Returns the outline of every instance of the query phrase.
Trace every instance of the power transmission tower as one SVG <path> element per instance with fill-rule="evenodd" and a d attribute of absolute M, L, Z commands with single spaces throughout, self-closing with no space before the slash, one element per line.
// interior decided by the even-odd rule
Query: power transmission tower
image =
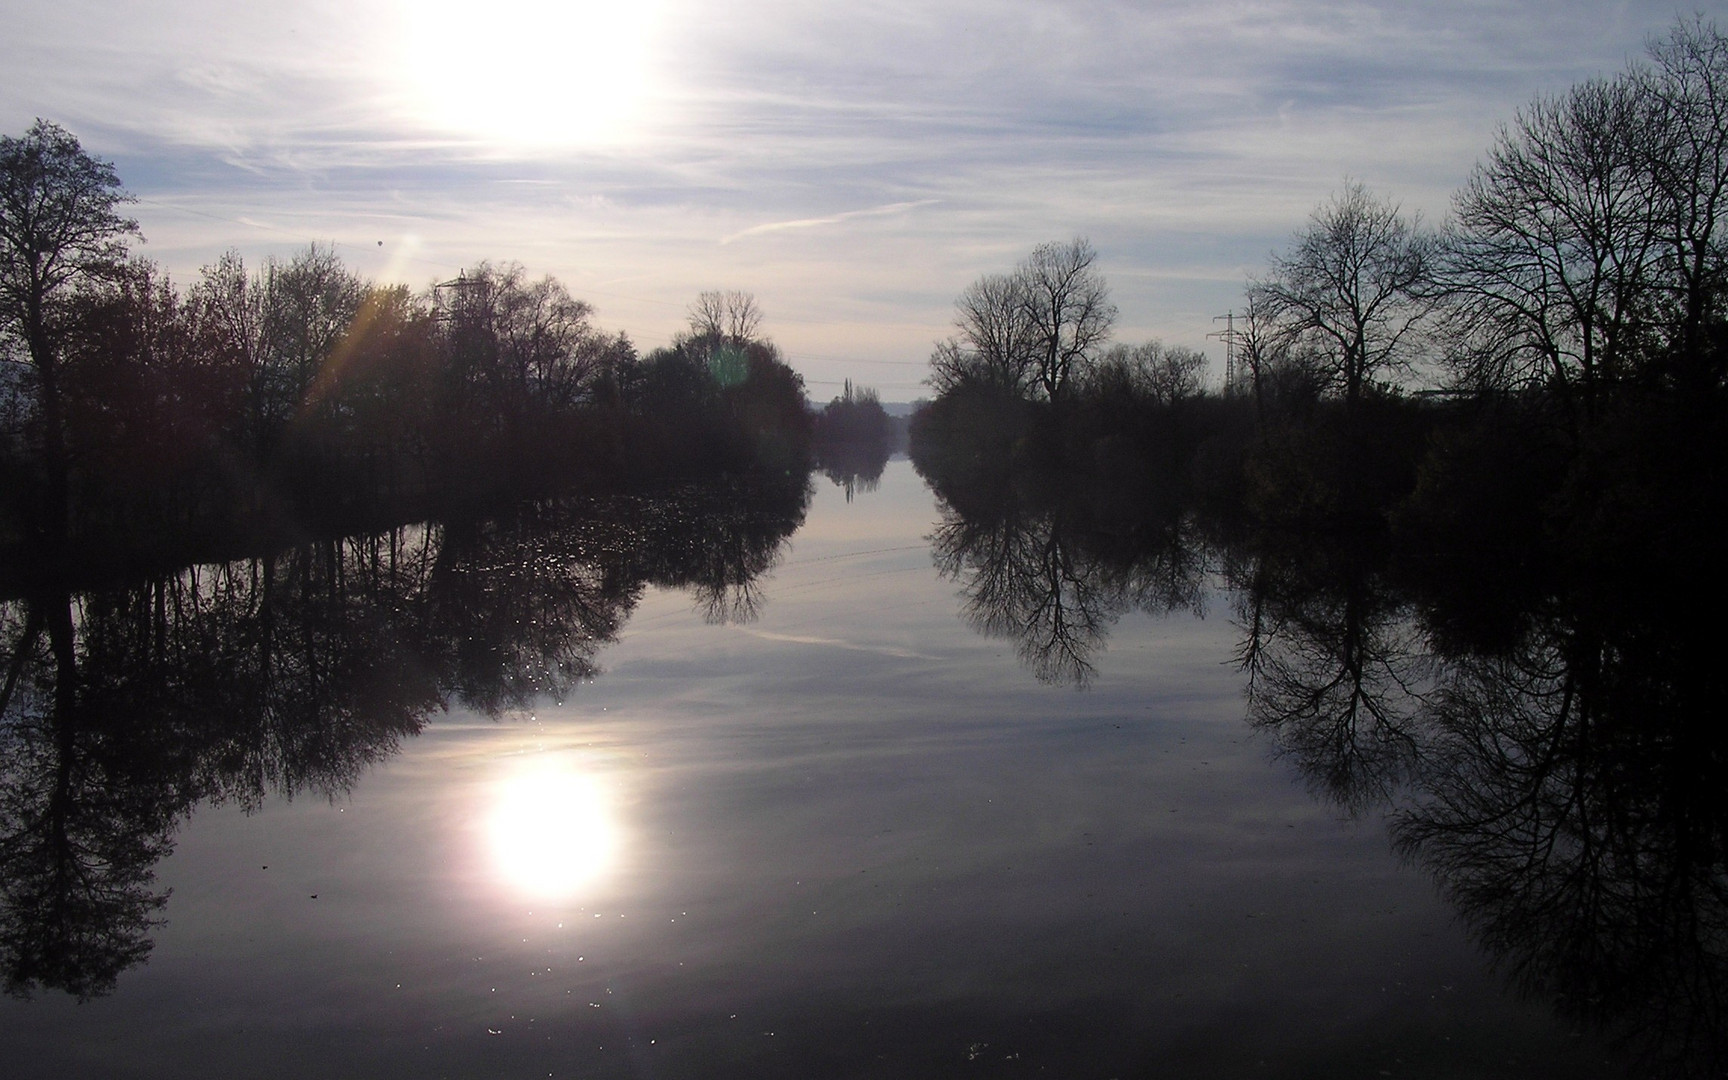
<path fill-rule="evenodd" d="M 442 302 L 435 303 L 434 318 L 440 322 L 448 322 L 452 320 L 455 308 L 465 305 L 469 296 L 485 286 L 486 282 L 480 277 L 469 278 L 463 270 L 454 280 L 433 284 L 434 295 Z M 451 299 L 444 299 L 444 293 L 447 289 L 451 294 Z"/>
<path fill-rule="evenodd" d="M 1214 322 L 1223 321 L 1227 324 L 1223 330 L 1208 334 L 1207 338 L 1218 338 L 1226 344 L 1226 362 L 1223 391 L 1226 396 L 1233 395 L 1236 387 L 1236 358 L 1238 339 L 1238 333 L 1234 326 L 1234 314 L 1233 310 L 1224 315 L 1213 317 Z"/>

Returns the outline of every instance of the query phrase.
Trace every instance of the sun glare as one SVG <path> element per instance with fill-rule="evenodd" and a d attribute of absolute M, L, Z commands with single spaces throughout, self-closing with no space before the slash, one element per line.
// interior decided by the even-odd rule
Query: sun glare
<path fill-rule="evenodd" d="M 649 45 L 654 4 L 640 0 L 622 3 L 599 0 L 497 0 L 485 4 L 436 1 L 404 4 L 401 67 L 415 118 L 432 129 L 510 146 L 561 147 L 605 144 L 625 139 L 640 121 L 648 82 Z"/>
<path fill-rule="evenodd" d="M 564 762 L 538 762 L 515 773 L 500 783 L 487 824 L 488 843 L 494 863 L 504 882 L 518 892 L 537 898 L 552 899 L 569 898 L 610 868 L 618 845 L 618 833 L 604 789 L 591 777 Z"/>

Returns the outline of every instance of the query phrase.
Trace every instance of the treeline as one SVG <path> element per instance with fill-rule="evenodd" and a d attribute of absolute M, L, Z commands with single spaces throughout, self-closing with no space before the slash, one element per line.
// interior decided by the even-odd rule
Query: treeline
<path fill-rule="evenodd" d="M 1680 22 L 1631 70 L 1534 102 L 1505 126 L 1437 229 L 1353 182 L 1320 207 L 1249 288 L 1229 342 L 1233 368 L 1221 388 L 1204 391 L 1204 360 L 1187 348 L 1109 345 L 1114 308 L 1087 241 L 1043 245 L 1011 273 L 981 277 L 958 298 L 955 338 L 937 345 L 929 379 L 939 396 L 914 427 L 914 457 L 930 476 L 959 477 L 968 469 L 1016 461 L 1023 474 L 1053 470 L 1094 480 L 1101 499 L 1118 490 L 1127 508 L 1159 501 L 1199 505 L 1246 526 L 1383 531 L 1399 516 L 1424 519 L 1426 536 L 1452 531 L 1450 550 L 1474 546 L 1529 570 L 1573 530 L 1611 526 L 1634 550 L 1653 540 L 1660 523 L 1640 515 L 1687 505 L 1719 517 L 1728 336 L 1723 307 L 1728 275 L 1728 39 L 1703 19 Z"/>
<path fill-rule="evenodd" d="M 183 288 L 127 249 L 136 225 L 117 212 L 127 199 L 111 166 L 89 157 L 69 133 L 39 120 L 23 138 L 0 138 L 0 548 L 14 564 L 75 557 L 171 563 L 232 552 L 261 538 L 403 520 L 447 507 L 584 483 L 601 485 L 745 468 L 806 469 L 812 424 L 800 379 L 761 334 L 761 313 L 747 293 L 705 293 L 691 306 L 689 328 L 670 345 L 641 355 L 626 336 L 599 331 L 591 308 L 551 277 L 532 279 L 518 265 L 482 263 L 423 291 L 365 281 L 324 246 L 249 267 L 235 252 L 223 255 Z"/>
<path fill-rule="evenodd" d="M 857 491 L 873 491 L 877 487 L 888 460 L 898 440 L 896 425 L 882 405 L 878 393 L 872 388 L 856 387 L 847 379 L 841 395 L 831 400 L 814 418 L 814 444 L 816 464 L 829 479 L 844 488 L 849 502 Z"/>

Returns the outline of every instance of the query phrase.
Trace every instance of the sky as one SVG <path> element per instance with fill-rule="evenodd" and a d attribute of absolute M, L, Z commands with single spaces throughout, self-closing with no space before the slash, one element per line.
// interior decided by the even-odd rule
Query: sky
<path fill-rule="evenodd" d="M 486 259 L 554 276 L 596 308 L 596 322 L 647 349 L 670 341 L 697 292 L 719 288 L 753 292 L 772 336 L 821 402 L 849 378 L 896 402 L 919 397 L 932 343 L 952 333 L 953 298 L 979 275 L 1008 270 L 1040 242 L 1088 236 L 1119 309 L 1116 339 L 1204 347 L 1221 375 L 1223 347 L 1207 336 L 1318 203 L 1353 179 L 1435 224 L 1500 127 L 1534 98 L 1622 70 L 1690 8 L 1643 2 L 1204 0 L 936 0 L 827 4 L 781 0 L 468 0 L 287 0 L 257 5 L 221 0 L 0 0 L 0 132 L 20 135 L 36 116 L 62 124 L 119 171 L 146 242 L 137 249 L 186 284 L 229 248 L 253 263 L 323 242 L 365 277 L 422 288 Z"/>

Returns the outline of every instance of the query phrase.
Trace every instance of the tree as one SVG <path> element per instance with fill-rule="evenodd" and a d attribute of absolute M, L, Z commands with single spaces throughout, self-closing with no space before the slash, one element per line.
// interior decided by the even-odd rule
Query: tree
<path fill-rule="evenodd" d="M 1015 274 L 990 274 L 970 284 L 956 301 L 956 325 L 962 337 L 940 344 L 933 358 L 933 379 L 939 392 L 965 382 L 979 382 L 1022 397 L 1032 390 L 1036 362 L 1035 345 L 1022 278 Z"/>
<path fill-rule="evenodd" d="M 269 398 L 264 357 L 268 348 L 265 312 L 268 278 L 250 275 L 240 254 L 231 249 L 201 271 L 201 279 L 191 290 L 190 305 L 199 312 L 201 320 L 211 327 L 223 365 L 234 370 L 244 385 L 244 412 L 236 418 L 242 442 L 255 453 L 260 453 L 268 441 L 267 404 Z"/>
<path fill-rule="evenodd" d="M 57 342 L 67 454 L 76 478 L 75 495 L 83 524 L 101 516 L 94 507 L 150 490 L 163 494 L 217 462 L 219 441 L 243 406 L 244 385 L 239 370 L 228 363 L 216 328 L 204 320 L 204 308 L 184 301 L 160 268 L 136 258 L 91 281 L 81 282 L 62 303 L 65 324 Z M 139 528 L 150 528 L 149 519 L 133 508 L 130 515 Z"/>
<path fill-rule="evenodd" d="M 688 320 L 692 336 L 696 338 L 716 338 L 739 347 L 755 338 L 760 331 L 763 315 L 752 293 L 735 290 L 710 290 L 702 292 L 688 309 Z"/>
<path fill-rule="evenodd" d="M 445 327 L 455 377 L 464 390 L 479 393 L 481 404 L 495 411 L 495 420 L 509 427 L 528 416 L 565 411 L 585 401 L 604 368 L 618 350 L 618 341 L 600 333 L 591 323 L 592 306 L 571 296 L 562 284 L 549 276 L 530 282 L 520 264 L 481 264 L 464 272 L 452 286 L 438 289 L 437 312 Z"/>
<path fill-rule="evenodd" d="M 1103 278 L 1093 267 L 1097 255 L 1087 239 L 1078 237 L 1066 243 L 1053 242 L 1039 245 L 1017 271 L 1024 307 L 1033 340 L 1037 384 L 1051 401 L 1064 397 L 1077 370 L 1091 363 L 1108 338 L 1117 310 L 1108 298 L 1108 288 Z"/>
<path fill-rule="evenodd" d="M 1453 361 L 1464 381 L 1480 389 L 1549 388 L 1588 426 L 1609 399 L 1631 390 L 1678 387 L 1693 393 L 1719 385 L 1724 375 L 1721 350 L 1710 346 L 1711 329 L 1720 323 L 1725 289 L 1722 222 L 1728 211 L 1728 41 L 1712 23 L 1685 20 L 1649 49 L 1650 61 L 1615 79 L 1591 81 L 1531 104 L 1503 131 L 1456 200 L 1456 227 L 1449 241 L 1445 270 L 1451 336 L 1460 343 Z"/>
<path fill-rule="evenodd" d="M 1578 400 L 1587 419 L 1595 414 L 1603 387 L 1624 379 L 1636 343 L 1653 317 L 1649 285 L 1658 251 L 1643 153 L 1633 145 L 1639 104 L 1631 83 L 1598 81 L 1575 86 L 1561 96 L 1537 100 L 1499 133 L 1487 156 L 1455 199 L 1455 229 L 1449 240 L 1445 271 L 1455 366 L 1476 389 L 1512 389 L 1544 383 L 1568 401 Z"/>
<path fill-rule="evenodd" d="M 1019 397 L 1041 396 L 1052 401 L 1067 394 L 1076 375 L 1096 360 L 1117 314 L 1103 278 L 1092 268 L 1097 256 L 1087 239 L 1077 238 L 1069 242 L 1040 244 L 1011 274 L 988 274 L 969 285 L 956 301 L 957 337 L 938 343 L 931 359 L 931 384 L 941 394 L 969 385 L 985 386 Z"/>
<path fill-rule="evenodd" d="M 1207 363 L 1204 353 L 1182 346 L 1166 346 L 1155 339 L 1136 346 L 1117 344 L 1106 351 L 1087 376 L 1085 393 L 1093 397 L 1144 401 L 1160 407 L 1173 407 L 1203 392 Z"/>
<path fill-rule="evenodd" d="M 1662 285 L 1667 294 L 1667 372 L 1690 391 L 1722 380 L 1722 357 L 1706 355 L 1705 334 L 1711 323 L 1720 319 L 1726 289 L 1722 226 L 1728 211 L 1728 39 L 1713 25 L 1699 18 L 1678 23 L 1668 38 L 1650 45 L 1651 66 L 1633 73 L 1644 105 L 1647 133 L 1636 141 L 1646 151 L 1656 199 L 1655 222 L 1661 248 Z"/>
<path fill-rule="evenodd" d="M 68 486 L 59 364 L 59 343 L 55 307 L 72 285 L 119 263 L 125 255 L 125 238 L 137 232 L 136 222 L 121 215 L 116 207 L 129 200 L 112 165 L 88 155 L 74 136 L 56 124 L 38 119 L 23 137 L 0 136 L 0 332 L 22 341 L 26 361 L 34 371 L 48 490 L 46 530 L 52 536 L 64 533 L 66 525 Z"/>
<path fill-rule="evenodd" d="M 1370 193 L 1361 183 L 1351 182 L 1314 211 L 1288 254 L 1273 257 L 1267 276 L 1249 283 L 1250 306 L 1270 321 L 1288 352 L 1313 351 L 1348 406 L 1353 406 L 1374 381 L 1408 369 L 1418 348 L 1417 328 L 1432 308 L 1428 286 L 1434 268 L 1434 240 L 1393 204 Z"/>
<path fill-rule="evenodd" d="M 271 259 L 262 270 L 265 347 L 263 358 L 267 423 L 278 426 L 290 423 L 313 404 L 314 387 L 327 376 L 334 357 L 343 346 L 361 309 L 366 290 L 359 276 L 346 268 L 332 247 L 309 244 L 285 264 Z"/>

